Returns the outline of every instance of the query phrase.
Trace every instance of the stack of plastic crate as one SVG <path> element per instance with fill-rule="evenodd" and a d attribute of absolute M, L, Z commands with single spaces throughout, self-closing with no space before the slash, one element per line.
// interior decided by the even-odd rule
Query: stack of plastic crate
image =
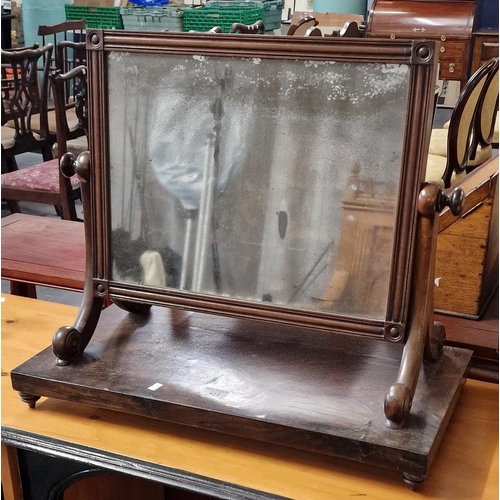
<path fill-rule="evenodd" d="M 261 1 L 245 0 L 207 0 L 205 6 L 208 8 L 220 9 L 231 6 L 242 8 L 255 8 L 262 7 L 264 10 L 264 15 L 262 21 L 264 22 L 266 34 L 273 34 L 274 30 L 281 28 L 281 17 L 284 3 L 283 0 L 265 0 Z M 245 24 L 254 24 L 252 23 L 242 23 Z"/>
<path fill-rule="evenodd" d="M 183 10 L 176 7 L 126 7 L 120 9 L 123 23 L 124 29 L 129 30 L 156 31 L 168 31 L 179 32 L 183 31 Z"/>
<path fill-rule="evenodd" d="M 282 12 L 284 5 L 284 0 L 263 0 L 264 8 L 264 19 L 265 29 L 267 34 L 271 34 L 277 29 L 281 29 Z"/>
<path fill-rule="evenodd" d="M 85 19 L 85 28 L 116 29 L 123 29 L 122 19 L 119 7 L 106 7 L 86 6 L 67 4 L 63 7 L 65 7 L 66 20 L 76 20 Z"/>
<path fill-rule="evenodd" d="M 257 1 L 242 1 L 208 0 L 203 8 L 192 8 L 184 10 L 184 31 L 190 31 L 205 32 L 216 26 L 220 27 L 223 33 L 229 33 L 232 24 L 239 23 L 246 25 L 251 25 L 260 20 L 264 20 L 264 11 L 263 2 Z"/>

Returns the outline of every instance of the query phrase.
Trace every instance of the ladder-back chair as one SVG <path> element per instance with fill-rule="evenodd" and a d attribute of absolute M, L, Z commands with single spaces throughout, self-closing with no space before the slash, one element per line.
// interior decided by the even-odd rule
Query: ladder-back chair
<path fill-rule="evenodd" d="M 43 25 L 39 26 L 38 33 L 42 40 L 43 44 L 51 42 L 55 48 L 51 56 L 50 67 L 51 72 L 58 70 L 65 73 L 78 66 L 86 64 L 85 57 L 85 20 L 72 20 L 52 25 Z M 49 86 L 48 93 L 48 128 L 50 134 L 55 138 L 57 133 L 52 89 Z M 70 121 L 74 119 L 74 113 L 68 113 L 68 120 L 71 129 L 75 124 Z M 66 92 L 66 97 L 67 101 L 74 100 L 74 95 L 70 92 Z M 37 121 L 35 117 L 33 124 L 35 132 L 37 129 Z M 83 56 L 80 48 L 83 44 Z M 62 44 L 61 50 L 57 47 Z M 68 43 L 77 45 L 66 45 Z"/>
<path fill-rule="evenodd" d="M 15 156 L 27 152 L 41 151 L 44 161 L 52 159 L 51 148 L 55 139 L 48 133 L 47 101 L 49 66 L 53 46 L 49 44 L 41 48 L 11 51 L 1 51 L 2 69 L 2 129 L 1 133 L 2 147 L 2 173 L 17 170 Z M 38 65 L 45 57 L 45 62 L 39 79 Z M 39 126 L 37 131 L 34 127 L 33 122 L 36 115 Z"/>
<path fill-rule="evenodd" d="M 86 135 L 87 127 L 86 72 L 86 66 L 80 66 L 64 74 L 57 72 L 50 77 L 54 93 L 54 99 L 57 127 L 58 158 L 14 172 L 2 174 L 2 197 L 9 202 L 9 206 L 13 212 L 20 212 L 18 201 L 28 201 L 54 205 L 59 215 L 64 219 L 78 220 L 75 205 L 75 198 L 79 197 L 79 180 L 75 174 L 70 178 L 66 178 L 61 172 L 59 166 L 59 160 L 67 150 L 68 128 L 65 89 L 68 81 L 72 81 L 74 86 L 77 90 L 75 106 L 71 111 L 76 114 L 78 126 Z"/>

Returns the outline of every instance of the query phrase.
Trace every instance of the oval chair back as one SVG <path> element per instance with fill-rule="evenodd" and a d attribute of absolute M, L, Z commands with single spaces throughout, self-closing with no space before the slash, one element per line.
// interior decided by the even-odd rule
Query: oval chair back
<path fill-rule="evenodd" d="M 448 132 L 447 155 L 447 163 L 442 178 L 446 188 L 450 187 L 453 173 L 459 174 L 465 172 L 469 159 L 472 155 L 473 145 L 472 136 L 477 107 L 485 88 L 493 73 L 498 70 L 498 59 L 492 59 L 486 63 L 474 73 L 468 81 L 462 91 L 452 113 Z"/>
<path fill-rule="evenodd" d="M 492 71 L 488 80 L 485 84 L 484 89 L 478 104 L 474 125 L 472 144 L 472 151 L 471 160 L 475 159 L 478 147 L 484 148 L 491 147 L 494 131 L 496 116 L 498 111 L 499 93 L 499 63 L 498 58 L 494 58 L 496 65 Z"/>

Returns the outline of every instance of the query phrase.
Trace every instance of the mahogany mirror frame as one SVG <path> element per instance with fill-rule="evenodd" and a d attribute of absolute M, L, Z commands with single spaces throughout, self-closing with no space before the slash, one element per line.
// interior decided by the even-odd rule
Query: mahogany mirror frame
<path fill-rule="evenodd" d="M 238 317 L 250 317 L 274 322 L 305 326 L 330 331 L 338 331 L 397 342 L 404 342 L 408 312 L 416 238 L 417 200 L 424 177 L 428 137 L 430 133 L 436 71 L 436 46 L 434 42 L 358 40 L 295 39 L 291 37 L 272 37 L 249 35 L 222 35 L 163 33 L 143 33 L 139 35 L 128 32 L 90 30 L 87 37 L 89 75 L 88 84 L 89 106 L 90 178 L 89 231 L 88 247 L 92 254 L 92 295 L 99 298 L 153 305 L 160 305 Z M 109 52 L 122 52 L 251 57 L 289 59 L 332 60 L 346 62 L 381 62 L 410 65 L 409 88 L 402 158 L 401 178 L 397 200 L 394 244 L 390 276 L 389 297 L 384 321 L 366 320 L 264 303 L 256 303 L 180 290 L 165 290 L 115 281 L 111 280 L 109 172 L 106 59 Z"/>
<path fill-rule="evenodd" d="M 437 63 L 437 43 L 433 41 L 358 39 L 181 33 L 142 33 L 122 31 L 89 30 L 87 36 L 89 135 L 90 152 L 83 153 L 76 159 L 70 156 L 62 160 L 61 168 L 69 174 L 76 171 L 82 183 L 86 242 L 86 279 L 81 307 L 73 326 L 62 327 L 55 333 L 52 344 L 58 365 L 69 364 L 83 353 L 95 330 L 105 299 L 132 313 L 146 313 L 152 305 L 161 306 L 246 319 L 257 319 L 280 325 L 289 325 L 404 344 L 398 376 L 387 392 L 384 406 L 388 427 L 400 427 L 410 410 L 424 353 L 428 359 L 439 359 L 444 341 L 444 329 L 433 322 L 433 273 L 439 212 L 447 205 L 455 215 L 459 213 L 463 204 L 462 192 L 447 196 L 436 183 L 424 183 L 429 139 L 432 125 Z M 110 53 L 120 53 L 228 57 L 356 63 L 400 64 L 408 66 L 408 93 L 395 215 L 394 234 L 385 319 L 379 320 L 290 307 L 266 302 L 255 302 L 176 289 L 160 288 L 112 280 L 110 173 L 106 59 Z"/>

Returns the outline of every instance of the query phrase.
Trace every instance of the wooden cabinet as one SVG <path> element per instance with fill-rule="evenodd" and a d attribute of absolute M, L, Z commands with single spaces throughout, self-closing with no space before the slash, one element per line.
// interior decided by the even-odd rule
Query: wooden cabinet
<path fill-rule="evenodd" d="M 471 75 L 485 63 L 492 58 L 499 56 L 499 33 L 498 29 L 488 28 L 483 28 L 473 32 L 473 44 L 472 59 L 470 73 Z"/>
<path fill-rule="evenodd" d="M 498 239 L 498 205 L 498 157 L 496 156 L 469 174 L 457 185 L 463 189 L 466 196 L 465 207 L 462 215 L 455 217 L 447 209 L 440 214 L 440 227 L 437 242 L 437 251 L 435 273 L 434 304 L 437 312 L 476 319 L 481 317 L 498 288 L 498 264 L 499 260 Z"/>
<path fill-rule="evenodd" d="M 414 39 L 418 38 L 435 39 L 441 41 L 439 60 L 440 67 L 439 74 L 439 80 L 459 80 L 463 86 L 468 79 L 472 41 L 472 34 L 476 25 L 476 2 L 468 0 L 456 1 L 433 1 L 425 0 L 409 1 L 375 0 L 369 14 L 366 31 L 367 37 L 378 37 L 396 39 Z"/>

